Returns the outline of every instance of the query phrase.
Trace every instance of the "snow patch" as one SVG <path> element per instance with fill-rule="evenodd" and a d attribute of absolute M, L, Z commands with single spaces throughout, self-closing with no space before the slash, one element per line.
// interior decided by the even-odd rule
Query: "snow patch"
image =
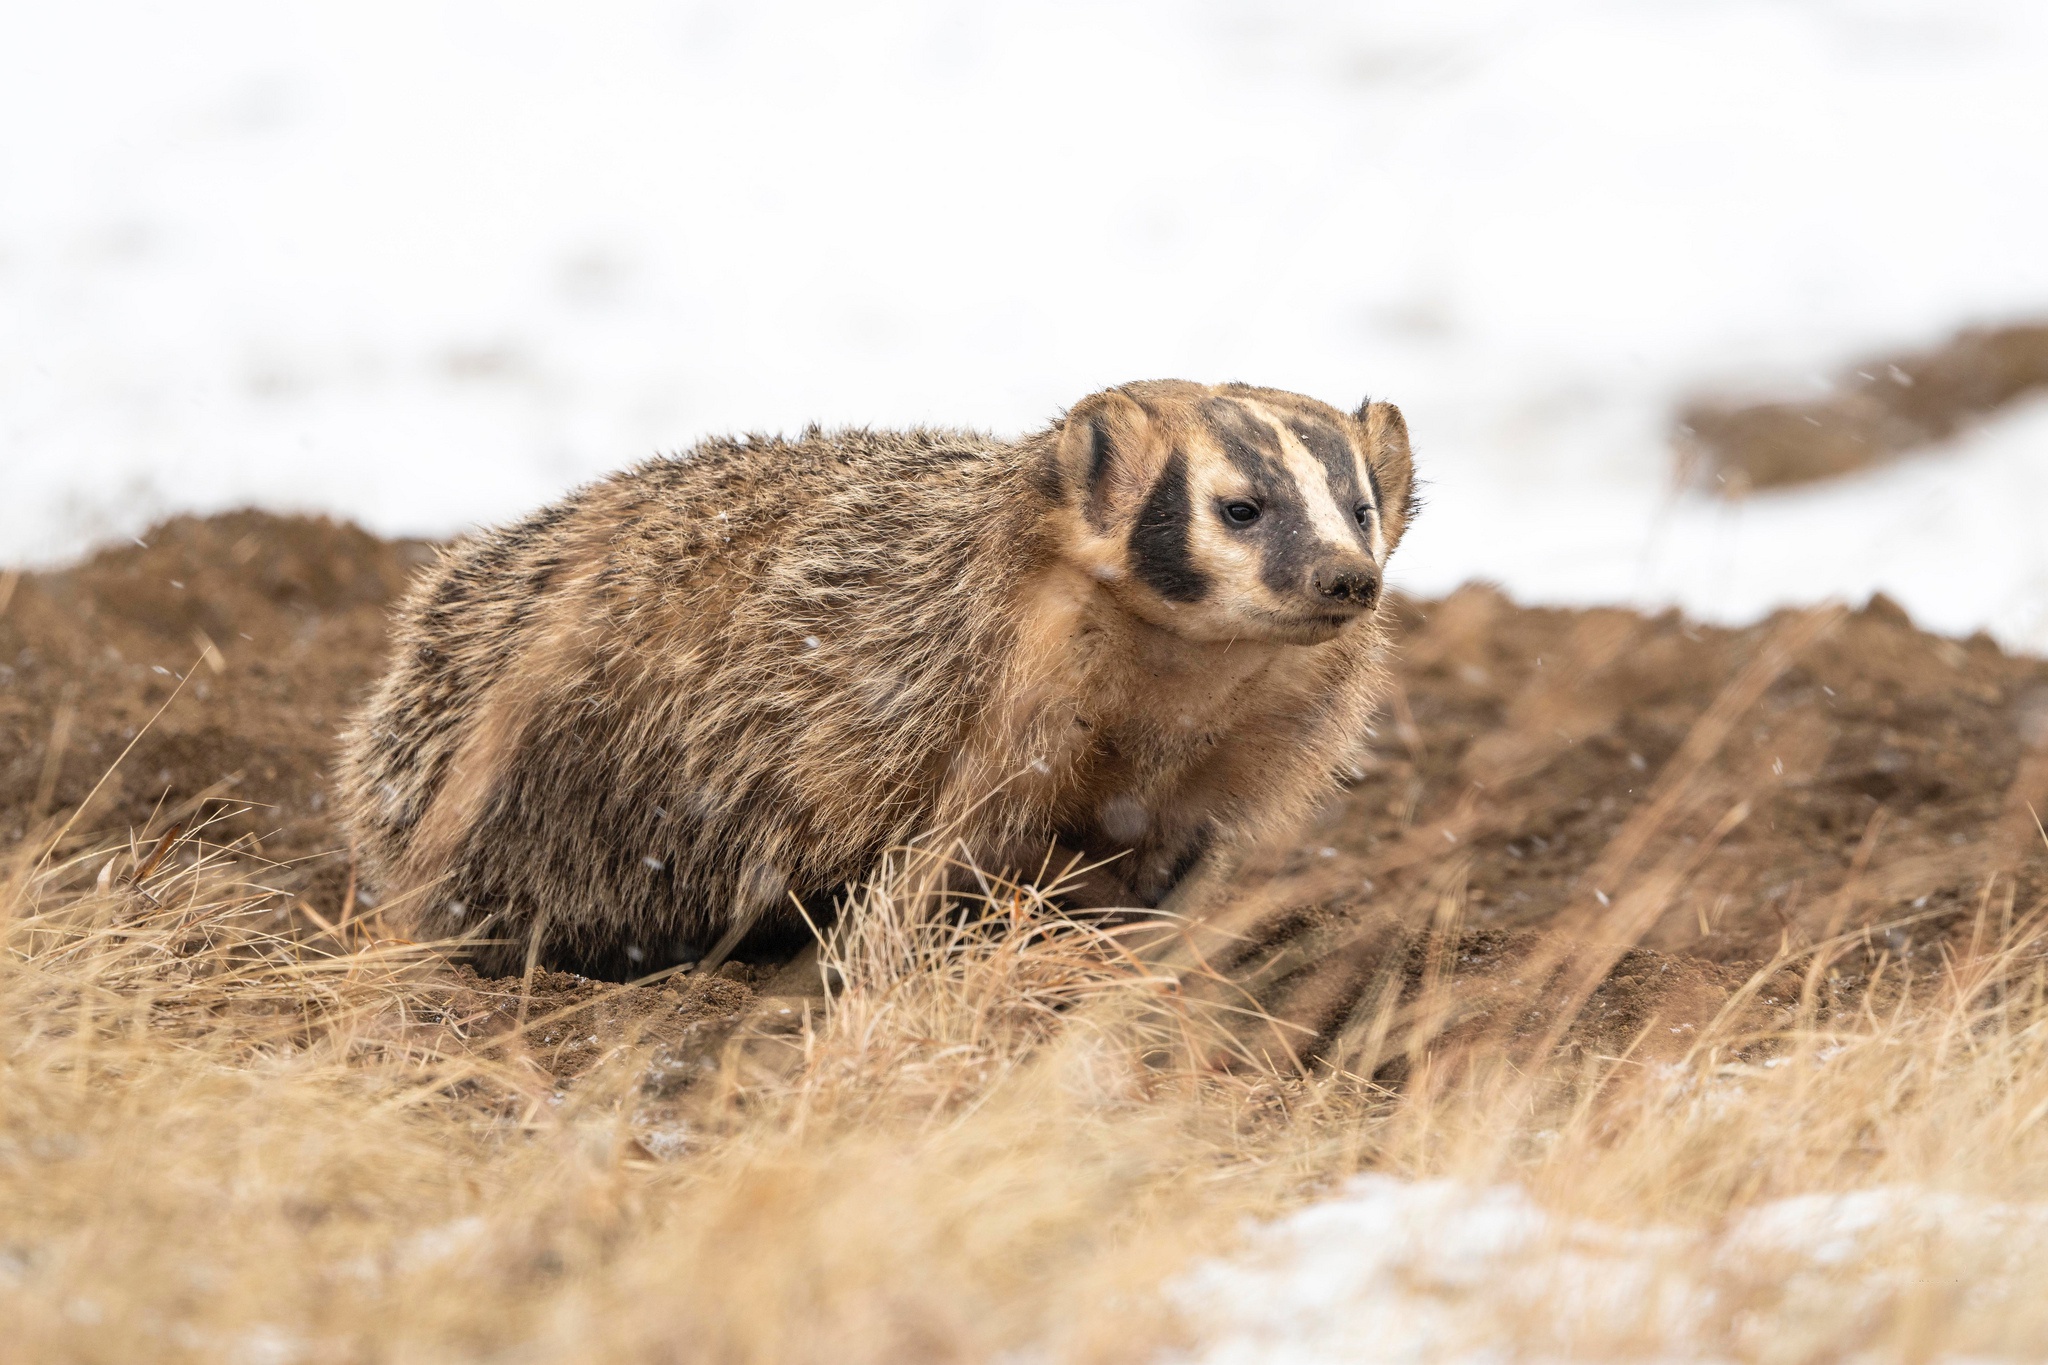
<path fill-rule="evenodd" d="M 1254 1231 L 1240 1255 L 1205 1263 L 1182 1277 L 1171 1291 L 1200 1347 L 1172 1358 L 1184 1365 L 1335 1365 L 1415 1361 L 1484 1363 L 1570 1357 L 1572 1342 L 1621 1343 L 1661 1361 L 1717 1359 L 1711 1345 L 1736 1346 L 1743 1335 L 1772 1330 L 1770 1321 L 1733 1321 L 1730 1294 L 1763 1276 L 1785 1289 L 1783 1304 L 1808 1306 L 1831 1293 L 1869 1300 L 1917 1275 L 1911 1252 L 1942 1241 L 1965 1245 L 1979 1266 L 2037 1256 L 2048 1238 L 2048 1206 L 1997 1203 L 1921 1189 L 1887 1188 L 1797 1196 L 1757 1206 L 1718 1230 L 1664 1226 L 1624 1227 L 1556 1217 L 1515 1186 L 1474 1187 L 1447 1180 L 1409 1181 L 1374 1174 L 1354 1179 L 1337 1195 Z"/>

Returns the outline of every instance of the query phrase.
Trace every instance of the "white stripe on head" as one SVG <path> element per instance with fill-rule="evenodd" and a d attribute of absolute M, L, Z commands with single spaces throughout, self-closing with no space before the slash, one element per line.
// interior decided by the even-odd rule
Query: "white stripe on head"
<path fill-rule="evenodd" d="M 1310 523 L 1316 529 L 1320 541 L 1334 549 L 1355 552 L 1357 525 L 1352 509 L 1338 506 L 1325 466 L 1273 412 L 1253 400 L 1236 399 L 1276 433 L 1282 463 L 1302 496 Z M 1379 529 L 1378 508 L 1374 505 L 1371 541 L 1375 562 L 1383 561 L 1384 537 Z M 1355 447 L 1347 440 L 1346 445 L 1353 451 L 1354 471 L 1362 496 L 1371 504 L 1371 486 L 1359 465 Z"/>

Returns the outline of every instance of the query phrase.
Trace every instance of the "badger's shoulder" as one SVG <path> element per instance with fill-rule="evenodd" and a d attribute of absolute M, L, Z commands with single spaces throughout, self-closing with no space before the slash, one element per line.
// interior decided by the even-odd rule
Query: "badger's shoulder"
<path fill-rule="evenodd" d="M 944 428 L 875 429 L 867 428 L 823 429 L 813 425 L 794 438 L 756 434 L 708 438 L 681 452 L 652 458 L 606 480 L 604 486 L 626 493 L 686 500 L 706 499 L 739 502 L 820 498 L 848 490 L 944 487 L 964 478 L 997 476 L 1015 464 L 1020 447 L 979 431 Z"/>
<path fill-rule="evenodd" d="M 926 523 L 943 511 L 947 496 L 964 496 L 968 488 L 1002 483 L 1017 461 L 1017 448 L 983 433 L 948 429 L 873 430 L 861 428 L 827 431 L 813 426 L 794 438 L 754 435 L 709 438 L 682 452 L 654 457 L 585 489 L 588 514 L 639 531 L 662 530 L 675 540 L 711 550 L 734 544 L 739 528 L 770 529 L 789 523 L 817 527 L 846 518 L 852 510 L 894 505 Z"/>

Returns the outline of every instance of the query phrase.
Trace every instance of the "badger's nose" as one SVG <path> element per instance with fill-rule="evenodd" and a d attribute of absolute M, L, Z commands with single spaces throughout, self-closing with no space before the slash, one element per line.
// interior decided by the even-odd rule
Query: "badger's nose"
<path fill-rule="evenodd" d="M 1317 594 L 1334 602 L 1350 603 L 1360 608 L 1370 608 L 1377 600 L 1381 583 L 1378 568 L 1368 560 L 1325 561 L 1312 572 L 1312 585 Z"/>

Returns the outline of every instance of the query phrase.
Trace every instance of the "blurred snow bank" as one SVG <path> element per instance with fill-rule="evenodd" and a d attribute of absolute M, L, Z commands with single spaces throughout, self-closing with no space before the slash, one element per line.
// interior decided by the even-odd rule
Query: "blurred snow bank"
<path fill-rule="evenodd" d="M 1174 1294 L 1202 1346 L 1184 1365 L 1364 1365 L 1368 1362 L 1493 1362 L 1528 1359 L 1617 1358 L 1676 1362 L 1739 1358 L 1795 1358 L 1806 1343 L 1828 1354 L 1848 1344 L 1813 1333 L 1872 1316 L 1888 1299 L 1923 1282 L 1945 1290 L 1966 1270 L 1979 1302 L 1995 1301 L 1999 1269 L 2037 1256 L 2048 1233 L 2048 1207 L 1996 1204 L 1906 1187 L 1799 1196 L 1758 1206 L 1719 1231 L 1616 1226 L 1557 1218 L 1518 1189 L 1366 1176 L 1336 1196 L 1258 1231 L 1244 1257 L 1207 1263 L 1179 1281 Z"/>
<path fill-rule="evenodd" d="M 456 0 L 324 7 L 92 0 L 8 9 L 0 29 L 0 562 L 61 557 L 169 510 L 245 503 L 336 511 L 385 531 L 440 533 L 513 514 L 583 479 L 714 430 L 925 421 L 1027 430 L 1093 387 L 1140 376 L 1243 377 L 1350 403 L 1369 391 L 1407 409 L 1434 497 L 1394 575 L 1423 593 L 1485 575 L 1526 599 L 1679 603 L 1709 617 L 1742 620 L 1780 602 L 1884 588 L 1929 624 L 2048 649 L 2048 538 L 2032 533 L 2048 462 L 2048 418 L 2005 420 L 1966 449 L 1844 486 L 1728 507 L 1670 495 L 1665 430 L 1674 399 L 1706 382 L 1799 378 L 1870 350 L 1936 340 L 1963 322 L 2048 313 L 2048 175 L 2048 9 L 2024 0 L 1734 0 L 1711 6 L 1618 0 L 1380 4 L 742 0 L 580 7 Z"/>

